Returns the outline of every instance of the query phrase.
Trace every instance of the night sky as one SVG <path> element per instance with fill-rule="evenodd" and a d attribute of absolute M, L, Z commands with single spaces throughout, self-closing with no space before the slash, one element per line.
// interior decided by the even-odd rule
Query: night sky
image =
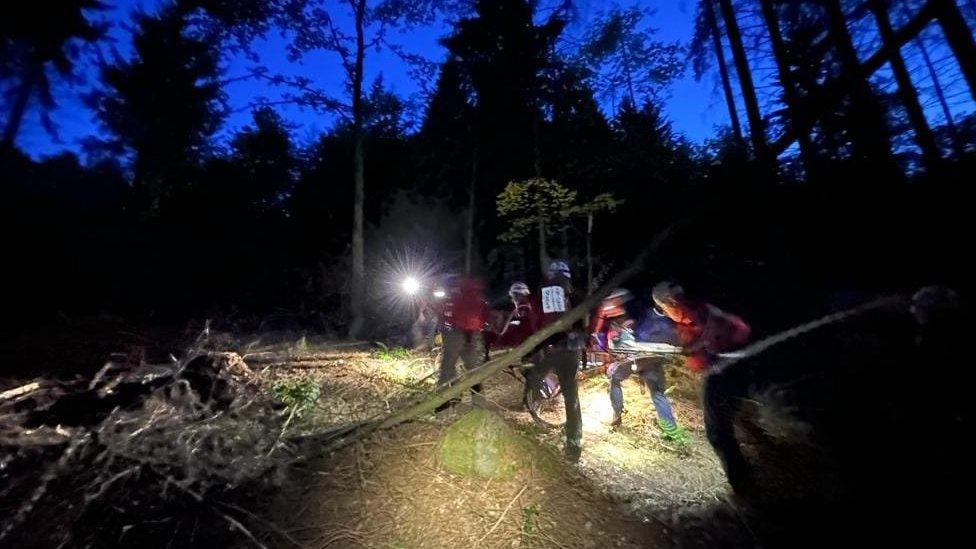
<path fill-rule="evenodd" d="M 80 66 L 77 72 L 84 82 L 70 86 L 58 84 L 54 91 L 59 106 L 51 115 L 59 129 L 57 138 L 52 138 L 43 128 L 36 113 L 29 113 L 18 139 L 19 147 L 36 157 L 53 154 L 65 149 L 79 151 L 81 139 L 99 133 L 91 112 L 82 104 L 81 95 L 98 81 L 95 63 Z M 706 76 L 700 83 L 695 81 L 689 71 L 669 88 L 672 100 L 665 102 L 665 111 L 676 129 L 697 143 L 714 134 L 715 126 L 727 123 L 727 114 L 713 76 Z M 284 47 L 286 40 L 273 30 L 267 38 L 254 45 L 262 63 L 275 72 L 308 76 L 321 86 L 342 93 L 342 76 L 336 56 L 327 52 L 307 57 L 301 65 L 286 60 Z M 677 40 L 686 45 L 692 34 L 695 1 L 640 0 L 643 4 L 657 11 L 651 23 L 659 29 L 658 38 L 664 41 Z M 260 97 L 275 99 L 282 91 L 259 82 L 245 81 L 231 84 L 225 87 L 232 112 L 218 136 L 218 142 L 226 142 L 226 138 L 251 120 L 248 106 Z M 116 0 L 112 9 L 102 15 L 112 22 L 110 33 L 113 43 L 99 45 L 106 56 L 113 48 L 125 56 L 130 50 L 131 35 L 127 27 L 134 9 L 152 10 L 162 0 Z M 381 72 L 387 86 L 403 97 L 419 93 L 419 86 L 409 78 L 403 63 L 390 52 L 378 52 L 367 58 L 368 83 Z M 431 27 L 421 28 L 393 38 L 410 50 L 437 61 L 443 60 L 444 51 L 437 40 L 449 33 L 450 27 L 444 23 Z M 277 110 L 295 126 L 293 133 L 299 144 L 309 141 L 332 125 L 332 118 L 323 114 L 287 106 L 277 106 Z M 579 22 L 568 30 L 577 35 L 596 11 L 614 4 L 600 0 L 581 0 L 579 4 Z M 226 59 L 224 77 L 231 78 L 245 73 L 251 62 L 240 55 Z"/>

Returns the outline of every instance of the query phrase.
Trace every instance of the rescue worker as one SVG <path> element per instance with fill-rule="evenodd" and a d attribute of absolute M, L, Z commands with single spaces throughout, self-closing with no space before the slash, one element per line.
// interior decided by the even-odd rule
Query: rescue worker
<path fill-rule="evenodd" d="M 465 369 L 469 371 L 481 366 L 484 360 L 485 346 L 482 332 L 489 318 L 489 306 L 484 297 L 482 284 L 477 280 L 466 278 L 460 280 L 455 286 L 448 288 L 442 315 L 443 344 L 438 382 L 438 386 L 446 386 L 456 375 L 456 365 L 459 359 L 463 362 Z M 458 402 L 458 397 L 439 406 L 436 411 L 440 411 Z M 480 392 L 480 386 L 472 387 L 475 393 Z"/>
<path fill-rule="evenodd" d="M 565 453 L 570 460 L 577 461 L 581 455 L 582 419 L 578 393 L 577 376 L 583 344 L 583 337 L 579 328 L 575 327 L 565 332 L 559 333 L 549 338 L 541 344 L 532 361 L 536 365 L 525 371 L 527 387 L 537 387 L 549 372 L 555 371 L 558 377 L 565 406 L 566 413 L 565 434 L 566 438 Z M 546 283 L 540 290 L 534 304 L 535 314 L 539 315 L 539 329 L 555 321 L 572 307 L 570 299 L 573 293 L 571 273 L 567 263 L 563 261 L 552 261 L 546 274 Z"/>
<path fill-rule="evenodd" d="M 507 317 L 502 330 L 497 336 L 493 344 L 493 348 L 507 348 L 514 347 L 522 343 L 532 334 L 539 329 L 540 317 L 535 314 L 535 310 L 528 285 L 523 282 L 515 282 L 510 286 L 509 293 L 513 308 Z"/>
<path fill-rule="evenodd" d="M 741 347 L 748 341 L 751 329 L 741 317 L 724 311 L 712 304 L 690 298 L 681 286 L 669 281 L 658 283 L 652 290 L 652 298 L 661 311 L 676 324 L 675 328 L 678 342 L 686 356 L 686 364 L 692 371 L 701 372 L 711 365 L 720 353 L 731 351 Z"/>
<path fill-rule="evenodd" d="M 415 350 L 422 351 L 430 350 L 437 346 L 437 336 L 439 332 L 443 310 L 447 298 L 446 283 L 435 286 L 429 293 L 422 293 L 417 302 L 417 316 L 411 328 L 412 345 Z"/>
<path fill-rule="evenodd" d="M 744 346 L 750 335 L 750 328 L 743 319 L 706 302 L 690 298 L 680 286 L 672 282 L 660 282 L 652 291 L 653 300 L 666 316 L 675 322 L 678 341 L 686 355 L 686 363 L 689 368 L 698 372 L 704 371 L 714 363 L 720 353 L 731 351 Z M 705 381 L 704 411 L 706 431 L 709 441 L 721 459 L 728 479 L 733 488 L 740 493 L 750 485 L 748 465 L 735 437 L 733 419 L 741 401 L 747 394 L 746 388 L 749 378 L 740 371 L 730 372 L 710 372 Z"/>
<path fill-rule="evenodd" d="M 636 373 L 650 392 L 651 402 L 658 417 L 657 424 L 665 439 L 682 444 L 687 441 L 687 436 L 677 423 L 670 401 L 665 392 L 666 388 L 664 370 L 665 358 L 651 356 L 629 360 L 615 361 L 608 365 L 607 374 L 610 382 L 609 393 L 613 415 L 610 425 L 614 427 L 621 425 L 624 406 L 622 382 Z M 635 330 L 647 336 L 639 341 L 669 343 L 667 327 L 661 328 L 663 324 L 672 324 L 660 313 L 656 314 L 652 307 L 638 328 L 627 313 L 626 306 L 633 296 L 626 290 L 616 290 L 609 295 L 600 306 L 593 324 L 594 333 L 592 339 L 610 353 L 614 348 L 624 349 L 631 343 L 637 340 L 634 335 Z M 601 336 L 601 331 L 610 325 L 605 334 Z"/>
<path fill-rule="evenodd" d="M 597 351 L 609 352 L 612 339 L 616 336 L 625 328 L 627 323 L 633 323 L 626 311 L 627 303 L 633 299 L 632 295 L 627 289 L 618 288 L 606 297 L 598 307 L 591 322 L 592 339 L 591 343 Z"/>

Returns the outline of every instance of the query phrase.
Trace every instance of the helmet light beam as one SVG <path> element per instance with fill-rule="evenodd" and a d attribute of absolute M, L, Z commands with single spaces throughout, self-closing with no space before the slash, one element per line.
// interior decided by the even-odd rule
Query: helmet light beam
<path fill-rule="evenodd" d="M 408 295 L 412 296 L 417 294 L 421 288 L 421 284 L 417 278 L 412 276 L 408 276 L 402 281 L 401 286 L 402 290 Z"/>

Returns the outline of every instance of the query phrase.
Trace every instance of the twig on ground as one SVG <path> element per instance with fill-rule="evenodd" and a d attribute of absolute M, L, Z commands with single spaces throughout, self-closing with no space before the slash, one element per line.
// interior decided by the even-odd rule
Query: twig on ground
<path fill-rule="evenodd" d="M 567 549 L 567 547 L 558 541 L 542 531 L 538 531 L 534 534 L 544 539 L 551 544 L 562 549 Z"/>
<path fill-rule="evenodd" d="M 266 545 L 265 545 L 252 534 L 242 523 L 230 516 L 218 510 L 214 509 L 217 514 L 219 515 L 233 527 L 242 533 L 258 547 L 262 549 L 268 549 Z"/>
<path fill-rule="evenodd" d="M 494 524 L 476 543 L 480 543 L 495 531 L 499 525 L 504 519 L 515 502 L 527 489 L 529 485 L 524 485 L 522 488 L 509 503 L 504 510 L 498 519 Z"/>
<path fill-rule="evenodd" d="M 304 549 L 305 546 L 299 542 L 272 522 L 257 515 L 246 509 L 236 505 L 227 503 L 218 503 L 222 506 L 242 513 L 262 523 L 274 532 L 297 547 Z"/>

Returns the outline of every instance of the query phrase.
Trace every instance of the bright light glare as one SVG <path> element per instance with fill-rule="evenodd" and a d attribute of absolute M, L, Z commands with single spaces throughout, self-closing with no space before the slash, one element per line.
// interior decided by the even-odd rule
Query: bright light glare
<path fill-rule="evenodd" d="M 414 277 L 408 277 L 402 281 L 401 286 L 404 292 L 409 295 L 415 295 L 419 291 L 420 287 L 420 282 Z"/>
<path fill-rule="evenodd" d="M 445 297 L 446 296 L 446 292 L 442 289 L 438 289 L 433 292 L 433 296 L 436 298 L 440 299 Z"/>

